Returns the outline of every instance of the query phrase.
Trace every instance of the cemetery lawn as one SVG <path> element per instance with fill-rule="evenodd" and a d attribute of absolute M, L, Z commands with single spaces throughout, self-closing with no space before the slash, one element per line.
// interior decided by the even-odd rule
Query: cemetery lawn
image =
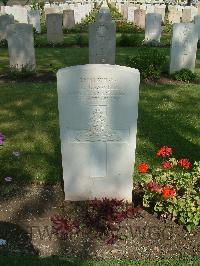
<path fill-rule="evenodd" d="M 89 58 L 88 54 L 89 54 L 88 48 L 84 47 L 80 48 L 71 47 L 59 48 L 58 47 L 50 48 L 35 48 L 36 54 L 37 70 L 38 76 L 46 75 L 46 82 L 52 75 L 56 81 L 55 75 L 58 69 L 75 65 L 79 64 L 80 65 L 89 63 L 88 58 Z M 138 50 L 142 47 L 133 47 L 135 48 L 127 47 L 118 47 L 116 51 L 116 64 L 121 65 L 126 65 L 127 57 L 136 55 Z M 0 79 L 4 76 L 8 74 L 9 65 L 8 52 L 6 48 L 0 48 L 1 59 L 0 62 Z M 195 72 L 200 76 L 200 48 L 197 51 L 197 56 Z M 166 54 L 169 60 L 170 48 L 154 48 L 144 47 L 141 49 L 146 49 L 148 50 L 153 49 L 157 49 L 162 50 L 164 54 Z M 171 80 L 172 84 L 174 82 Z"/>
<path fill-rule="evenodd" d="M 60 265 L 67 266 L 117 266 L 115 265 L 122 266 L 131 266 L 135 265 L 142 266 L 171 266 L 169 265 L 185 266 L 189 265 L 198 266 L 200 263 L 200 258 L 196 257 L 183 258 L 171 259 L 152 260 L 97 260 L 73 258 L 57 257 L 40 258 L 30 257 L 0 257 L 0 263 L 5 266 L 26 266 L 27 264 L 31 266 L 62 266 Z"/>
<path fill-rule="evenodd" d="M 8 240 L 9 244 L 8 249 L 0 247 L 0 254 L 9 255 L 39 255 L 49 256 L 53 254 L 60 255 L 94 258 L 124 258 L 154 259 L 159 257 L 192 256 L 199 255 L 199 245 L 200 233 L 198 227 L 191 235 L 181 226 L 172 221 L 163 221 L 144 210 L 141 217 L 132 219 L 122 226 L 122 238 L 114 245 L 107 244 L 86 231 L 81 232 L 76 238 L 65 242 L 55 236 L 49 235 L 48 231 L 51 225 L 50 217 L 56 213 L 63 214 L 81 213 L 78 203 L 74 205 L 64 201 L 59 133 L 56 82 L 55 74 L 59 68 L 80 64 L 88 64 L 88 48 L 36 48 L 37 73 L 35 76 L 22 79 L 8 76 L 8 56 L 7 49 L 0 48 L 1 59 L 0 64 L 0 130 L 5 136 L 4 144 L 0 148 L 0 223 L 1 233 L 0 238 Z M 140 162 L 145 162 L 152 166 L 157 165 L 156 152 L 163 144 L 172 147 L 175 158 L 189 158 L 191 162 L 200 160 L 200 141 L 199 137 L 200 127 L 199 119 L 200 111 L 199 101 L 200 97 L 200 84 L 190 84 L 177 82 L 167 79 L 156 82 L 142 83 L 140 87 L 140 93 L 135 171 L 133 177 L 134 182 L 138 181 L 136 168 Z M 116 64 L 125 65 L 127 56 L 136 54 L 139 48 L 117 48 Z M 76 264 L 76 260 L 72 260 L 70 265 L 116 265 L 114 261 L 93 262 L 83 261 Z M 49 265 L 53 260 L 54 265 L 61 265 L 63 259 L 61 258 L 38 259 L 38 264 L 43 262 Z M 196 72 L 200 75 L 200 50 L 198 50 Z M 11 265 L 8 258 L 4 257 L 2 264 L 0 256 L 0 265 Z M 199 265 L 199 261 L 191 262 L 192 258 L 188 258 L 187 264 Z M 178 259 L 174 261 L 174 265 L 185 265 Z M 169 56 L 169 48 L 162 48 L 163 52 Z M 4 177 L 12 177 L 12 182 L 5 182 Z M 12 153 L 16 151 L 20 153 L 18 158 Z M 127 236 L 123 231 L 128 226 Z M 173 261 L 166 264 L 167 265 L 173 265 Z M 33 245 L 30 239 L 30 233 L 32 237 Z M 125 265 L 129 265 L 126 261 Z"/>
<path fill-rule="evenodd" d="M 55 182 L 60 181 L 62 174 L 59 133 L 57 101 L 56 83 L 35 83 L 30 82 L 22 83 L 12 82 L 14 83 L 1 83 L 0 86 L 1 95 L 0 100 L 0 121 L 1 131 L 6 137 L 4 144 L 1 148 L 0 161 L 1 177 L 12 176 L 14 182 Z M 142 160 L 152 165 L 156 165 L 156 152 L 161 146 L 166 145 L 173 148 L 175 158 L 185 157 L 188 158 L 193 162 L 200 159 L 200 141 L 199 136 L 200 126 L 199 121 L 200 107 L 199 103 L 200 95 L 199 85 L 191 84 L 170 85 L 150 84 L 141 84 L 140 89 L 140 94 L 138 126 L 136 157 L 136 167 Z M 11 154 L 14 151 L 21 151 L 21 156 L 17 158 Z"/>

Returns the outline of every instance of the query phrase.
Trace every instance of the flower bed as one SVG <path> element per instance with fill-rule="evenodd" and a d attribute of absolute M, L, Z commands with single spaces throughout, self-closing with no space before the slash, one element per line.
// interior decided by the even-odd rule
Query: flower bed
<path fill-rule="evenodd" d="M 157 153 L 157 157 L 161 158 L 160 167 L 152 170 L 147 164 L 143 162 L 139 165 L 138 170 L 141 182 L 140 185 L 144 191 L 143 202 L 143 206 L 155 211 L 161 216 L 165 218 L 169 217 L 180 224 L 183 224 L 189 232 L 195 227 L 199 225 L 200 217 L 200 195 L 199 191 L 200 177 L 200 162 L 196 162 L 192 165 L 188 158 L 177 159 L 172 157 L 172 149 L 164 145 Z"/>

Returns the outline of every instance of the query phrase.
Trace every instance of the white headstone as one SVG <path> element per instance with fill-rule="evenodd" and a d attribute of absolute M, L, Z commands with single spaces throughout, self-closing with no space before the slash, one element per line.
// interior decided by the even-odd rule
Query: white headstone
<path fill-rule="evenodd" d="M 28 70 L 34 70 L 36 65 L 35 60 L 34 40 L 33 37 L 33 26 L 28 24 L 19 23 L 17 24 L 11 24 L 7 26 L 7 35 L 8 47 L 10 63 L 10 66 L 20 70 L 24 68 Z"/>
<path fill-rule="evenodd" d="M 74 27 L 75 25 L 75 23 L 74 10 L 67 9 L 69 10 L 64 10 L 63 13 L 63 27 L 67 29 L 70 29 Z"/>
<path fill-rule="evenodd" d="M 128 7 L 128 20 L 127 18 L 128 22 L 134 22 L 134 12 L 136 9 L 136 7 L 130 6 L 132 7 Z"/>
<path fill-rule="evenodd" d="M 89 63 L 94 64 L 115 64 L 115 60 L 116 40 L 116 27 L 115 23 L 112 19 L 109 9 L 105 8 L 102 10 L 96 15 L 96 22 L 90 24 L 89 27 Z"/>
<path fill-rule="evenodd" d="M 181 16 L 179 11 L 170 11 L 168 15 L 168 17 L 169 23 L 173 24 L 174 23 L 180 23 L 180 18 Z"/>
<path fill-rule="evenodd" d="M 57 74 L 57 84 L 59 117 L 62 160 L 64 185 L 65 195 L 65 199 L 75 201 L 106 197 L 111 198 L 124 199 L 128 201 L 132 201 L 132 176 L 135 159 L 138 108 L 140 75 L 138 70 L 122 66 L 102 65 L 94 65 L 77 66 L 60 69 Z"/>
<path fill-rule="evenodd" d="M 194 17 L 194 23 L 195 23 L 198 34 L 198 38 L 200 41 L 200 15 L 198 15 Z"/>
<path fill-rule="evenodd" d="M 170 60 L 170 73 L 175 73 L 173 72 L 178 71 L 184 68 L 191 69 L 189 70 L 194 71 L 195 65 L 197 46 L 198 36 L 197 32 L 196 27 L 193 23 L 182 23 L 176 24 L 176 22 L 173 26 L 173 32 L 171 49 Z"/>
<path fill-rule="evenodd" d="M 38 10 L 32 10 L 28 11 L 28 23 L 33 25 L 34 29 L 35 27 L 36 32 L 40 33 L 41 32 L 40 17 L 40 11 Z"/>
<path fill-rule="evenodd" d="M 160 42 L 161 34 L 161 28 L 162 16 L 160 14 L 154 13 L 147 13 L 145 19 L 145 42 L 151 42 L 153 41 Z"/>
<path fill-rule="evenodd" d="M 6 15 L 1 15 L 0 18 L 0 41 L 6 39 L 7 26 L 14 23 L 14 17 L 11 15 L 10 15 L 4 14 Z"/>
<path fill-rule="evenodd" d="M 46 18 L 47 30 L 47 38 L 49 43 L 59 43 L 63 42 L 64 39 L 62 27 L 62 14 L 54 13 L 50 13 L 52 14 L 47 14 Z"/>

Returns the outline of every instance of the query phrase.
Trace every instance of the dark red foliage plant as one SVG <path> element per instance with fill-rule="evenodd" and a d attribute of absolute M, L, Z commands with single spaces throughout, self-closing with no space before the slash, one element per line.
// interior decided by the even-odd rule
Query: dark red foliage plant
<path fill-rule="evenodd" d="M 54 215 L 56 216 L 51 217 L 53 233 L 58 234 L 60 237 L 65 238 L 69 237 L 72 233 L 76 232 L 79 228 L 79 221 L 65 218 L 59 215 Z"/>
<path fill-rule="evenodd" d="M 139 215 L 139 208 L 127 207 L 126 203 L 122 200 L 103 198 L 102 200 L 94 199 L 96 200 L 89 201 L 86 212 L 86 216 L 85 218 L 87 226 L 87 227 L 91 228 L 91 230 L 95 231 L 101 235 L 105 235 L 109 237 L 107 243 L 112 244 L 110 243 L 114 243 L 117 239 L 117 235 L 116 234 L 119 229 L 119 226 L 121 222 L 128 218 L 132 218 L 138 215 Z"/>
<path fill-rule="evenodd" d="M 120 227 L 120 223 L 122 223 L 125 219 L 129 218 L 133 218 L 140 215 L 140 208 L 134 208 L 131 206 L 129 206 L 122 200 L 104 198 L 100 200 L 96 199 L 86 202 L 84 210 L 82 208 L 81 223 L 83 224 L 91 231 L 98 234 L 98 236 L 102 236 L 107 238 L 107 244 L 113 244 L 118 238 L 117 234 Z M 57 234 L 63 238 L 70 236 L 80 228 L 80 224 L 78 220 L 74 220 L 67 218 L 62 217 L 56 214 L 51 220 L 53 224 L 53 232 Z"/>

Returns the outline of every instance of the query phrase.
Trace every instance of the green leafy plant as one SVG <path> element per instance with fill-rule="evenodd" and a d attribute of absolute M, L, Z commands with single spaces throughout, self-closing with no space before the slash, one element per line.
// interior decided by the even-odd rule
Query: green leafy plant
<path fill-rule="evenodd" d="M 190 70 L 188 69 L 183 68 L 185 69 L 182 69 L 179 71 L 174 72 L 172 75 L 172 77 L 176 80 L 180 81 L 184 81 L 193 82 L 197 80 L 197 75 Z"/>
<path fill-rule="evenodd" d="M 165 33 L 171 33 L 172 31 L 172 26 L 173 28 L 172 24 L 170 24 L 167 20 L 165 24 L 166 25 L 162 28 L 162 32 Z"/>
<path fill-rule="evenodd" d="M 145 79 L 156 79 L 160 78 L 162 72 L 166 63 L 166 56 L 162 52 L 155 49 L 141 49 L 143 50 L 139 50 L 137 55 L 136 56 L 132 56 L 127 59 L 127 65 L 130 67 L 135 68 L 139 70 L 142 78 Z"/>
<path fill-rule="evenodd" d="M 157 156 L 162 158 L 160 166 L 152 170 L 146 163 L 142 163 L 138 166 L 138 170 L 141 180 L 140 184 L 144 191 L 143 206 L 157 212 L 161 216 L 165 218 L 170 218 L 180 224 L 183 224 L 190 233 L 200 222 L 200 195 L 199 191 L 200 185 L 200 162 L 195 162 L 192 169 L 189 159 L 183 158 L 178 160 L 175 158 L 171 157 L 172 153 L 172 149 L 164 145 L 157 153 Z"/>
<path fill-rule="evenodd" d="M 110 10 L 112 17 L 113 20 L 120 19 L 124 18 L 122 16 L 118 11 L 116 7 L 109 3 L 108 2 L 108 6 Z"/>
<path fill-rule="evenodd" d="M 32 0 L 32 4 L 31 9 L 34 10 L 40 10 L 42 14 L 44 12 L 44 8 L 45 2 L 44 1 Z"/>
<path fill-rule="evenodd" d="M 118 45 L 121 46 L 126 47 L 130 47 L 139 46 L 141 42 L 139 36 L 137 35 L 129 35 L 125 33 L 122 33 L 119 39 L 118 40 Z"/>
<path fill-rule="evenodd" d="M 117 21 L 116 22 L 116 31 L 120 33 L 143 33 L 144 31 L 145 30 L 138 27 L 133 23 L 120 20 L 119 20 Z"/>
<path fill-rule="evenodd" d="M 7 48 L 8 46 L 7 40 L 4 39 L 0 41 L 0 47 L 3 48 Z"/>
<path fill-rule="evenodd" d="M 80 34 L 77 34 L 75 37 L 75 43 L 80 46 L 82 47 L 83 46 L 87 46 L 88 44 L 88 40 L 87 36 L 84 36 Z"/>

